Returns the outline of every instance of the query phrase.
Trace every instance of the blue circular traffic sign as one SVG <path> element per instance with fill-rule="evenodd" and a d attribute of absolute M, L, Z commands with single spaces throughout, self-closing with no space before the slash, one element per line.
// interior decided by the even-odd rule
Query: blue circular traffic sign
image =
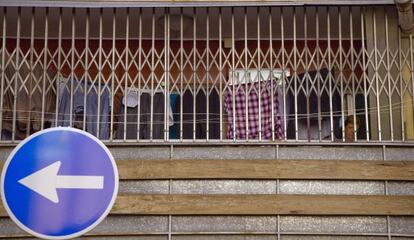
<path fill-rule="evenodd" d="M 114 160 L 111 154 L 104 144 L 91 134 L 74 128 L 59 127 L 43 130 L 32 135 L 20 143 L 12 152 L 5 163 L 1 177 L 1 195 L 4 207 L 11 218 L 17 225 L 27 232 L 38 237 L 48 239 L 66 239 L 79 236 L 94 228 L 105 218 L 113 206 L 118 190 L 118 171 Z"/>

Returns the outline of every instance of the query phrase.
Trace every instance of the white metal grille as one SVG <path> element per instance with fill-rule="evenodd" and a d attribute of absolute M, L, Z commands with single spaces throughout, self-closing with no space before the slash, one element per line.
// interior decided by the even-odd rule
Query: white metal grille
<path fill-rule="evenodd" d="M 5 143 L 18 141 L 32 133 L 47 127 L 63 125 L 81 128 L 109 143 L 260 143 L 327 143 L 410 143 L 414 136 L 413 109 L 413 65 L 412 36 L 403 36 L 398 29 L 397 14 L 394 6 L 332 6 L 292 7 L 263 6 L 257 7 L 109 8 L 2 7 L 2 20 L 0 124 L 2 130 L 1 141 Z M 243 82 L 232 82 L 237 71 L 245 73 Z M 355 123 L 350 131 L 352 136 L 347 138 L 346 121 L 347 116 L 349 121 Z M 270 73 L 270 79 L 264 79 L 265 72 L 281 72 L 280 77 Z M 247 77 L 249 72 L 258 72 L 252 77 Z"/>

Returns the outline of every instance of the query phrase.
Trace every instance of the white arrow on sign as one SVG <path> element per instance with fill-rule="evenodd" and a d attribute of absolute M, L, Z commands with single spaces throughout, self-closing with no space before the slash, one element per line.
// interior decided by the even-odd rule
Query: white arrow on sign
<path fill-rule="evenodd" d="M 57 191 L 58 188 L 63 189 L 103 189 L 104 176 L 73 176 L 57 175 L 61 165 L 61 161 L 56 161 L 48 166 L 29 175 L 19 180 L 18 182 L 46 198 L 55 203 L 59 202 Z"/>

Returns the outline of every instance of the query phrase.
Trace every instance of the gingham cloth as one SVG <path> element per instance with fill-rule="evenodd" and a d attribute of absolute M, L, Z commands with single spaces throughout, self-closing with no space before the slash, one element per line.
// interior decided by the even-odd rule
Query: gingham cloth
<path fill-rule="evenodd" d="M 271 86 L 270 81 L 260 83 L 260 95 L 259 92 L 259 83 L 253 83 L 240 85 L 230 86 L 230 89 L 225 92 L 224 106 L 228 119 L 228 126 L 227 135 L 228 139 L 248 139 L 259 139 L 260 125 L 261 123 L 261 133 L 262 139 L 272 139 L 272 119 L 271 102 L 273 99 L 274 107 L 274 125 L 275 139 L 283 139 L 283 132 L 282 123 L 279 111 L 279 107 L 277 86 L 274 85 L 273 98 L 271 92 Z M 260 97 L 260 109 L 259 106 L 259 95 Z M 247 115 L 246 110 L 248 113 L 248 119 L 246 120 Z M 248 128 L 246 129 L 246 121 L 248 125 Z M 261 112 L 260 119 L 259 118 L 259 112 Z M 235 127 L 234 123 L 233 119 L 235 119 Z M 247 110 L 246 107 L 246 101 L 247 103 Z"/>

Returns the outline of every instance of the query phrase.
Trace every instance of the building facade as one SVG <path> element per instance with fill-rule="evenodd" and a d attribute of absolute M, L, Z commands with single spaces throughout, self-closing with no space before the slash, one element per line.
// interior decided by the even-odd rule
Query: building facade
<path fill-rule="evenodd" d="M 5 0 L 0 2 L 1 39 L 0 140 L 2 162 L 6 159 L 13 146 L 31 134 L 50 127 L 70 126 L 92 133 L 108 146 L 118 162 L 120 170 L 120 196 L 110 216 L 86 237 L 116 239 L 403 239 L 414 237 L 414 164 L 414 110 L 414 53 L 411 29 L 413 19 L 411 5 L 398 1 L 252 1 L 87 1 Z M 0 238 L 29 238 L 0 210 Z"/>

